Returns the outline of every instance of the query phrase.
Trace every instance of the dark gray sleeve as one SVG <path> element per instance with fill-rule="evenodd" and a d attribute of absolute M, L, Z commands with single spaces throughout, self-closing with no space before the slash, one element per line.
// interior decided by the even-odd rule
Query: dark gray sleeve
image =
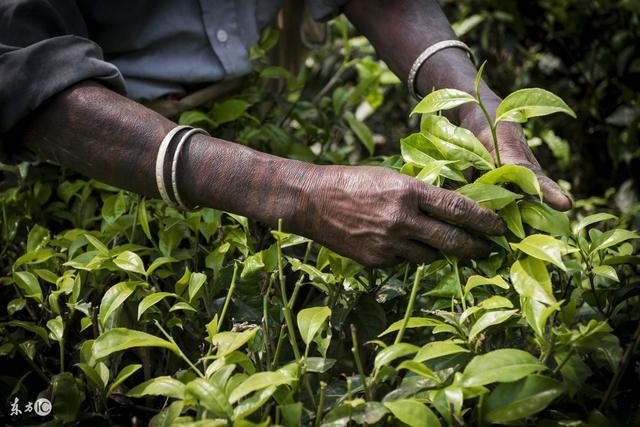
<path fill-rule="evenodd" d="M 74 0 L 0 0 L 0 161 L 4 151 L 12 151 L 17 147 L 11 147 L 11 138 L 6 134 L 24 118 L 57 93 L 79 82 L 89 79 L 97 80 L 108 87 L 121 93 L 126 93 L 124 81 L 119 71 L 114 65 L 104 61 L 100 47 L 88 39 L 87 29 L 81 14 Z"/>
<path fill-rule="evenodd" d="M 307 0 L 307 4 L 312 17 L 317 21 L 323 22 L 328 20 L 336 16 L 341 13 L 341 7 L 349 0 Z"/>

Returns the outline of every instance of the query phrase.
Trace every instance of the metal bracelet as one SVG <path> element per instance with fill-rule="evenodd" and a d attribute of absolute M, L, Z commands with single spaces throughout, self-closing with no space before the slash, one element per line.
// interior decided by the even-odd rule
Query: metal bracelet
<path fill-rule="evenodd" d="M 425 49 L 416 59 L 410 69 L 407 81 L 407 85 L 410 95 L 419 100 L 423 97 L 417 94 L 415 80 L 420 67 L 433 55 L 439 51 L 448 48 L 459 48 L 465 50 L 469 56 L 469 57 L 473 62 L 473 54 L 470 48 L 464 43 L 458 40 L 444 40 L 434 44 Z"/>
<path fill-rule="evenodd" d="M 190 126 L 177 126 L 170 131 L 169 131 L 163 139 L 158 150 L 155 167 L 155 175 L 158 191 L 163 201 L 168 205 L 172 207 L 176 206 L 175 204 L 169 195 L 165 184 L 164 173 L 164 166 L 167 153 L 175 136 L 184 129 L 191 128 Z"/>
<path fill-rule="evenodd" d="M 179 142 L 174 153 L 171 169 L 171 179 L 173 192 L 178 208 L 185 211 L 192 209 L 197 209 L 199 206 L 188 207 L 183 201 L 179 194 L 177 180 L 177 166 L 182 149 L 183 145 L 189 140 L 191 136 L 197 133 L 203 134 L 209 136 L 209 135 L 205 130 L 198 128 L 193 128 L 188 131 L 184 133 Z"/>

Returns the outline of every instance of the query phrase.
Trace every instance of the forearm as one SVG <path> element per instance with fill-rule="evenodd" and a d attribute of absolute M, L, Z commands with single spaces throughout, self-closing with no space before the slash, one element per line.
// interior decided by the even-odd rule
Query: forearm
<path fill-rule="evenodd" d="M 393 1 L 373 0 L 351 0 L 345 8 L 345 13 L 350 20 L 373 44 L 381 58 L 388 64 L 392 71 L 402 79 L 406 79 L 413 62 L 424 49 L 442 40 L 457 39 L 446 17 L 435 0 L 397 0 Z M 437 52 L 424 63 L 417 74 L 416 83 L 417 92 L 424 95 L 435 89 L 448 88 L 456 88 L 473 94 L 476 71 L 475 66 L 463 50 L 456 48 L 447 48 Z M 483 81 L 480 88 L 481 97 L 491 113 L 497 106 L 500 100 Z M 452 119 L 459 122 L 470 114 L 476 115 L 481 112 L 471 104 L 452 111 Z"/>
<path fill-rule="evenodd" d="M 58 95 L 46 106 L 32 116 L 23 134 L 22 142 L 42 158 L 47 159 L 109 184 L 153 197 L 158 196 L 154 170 L 159 145 L 165 135 L 176 124 L 158 114 L 95 83 L 82 83 Z M 252 217 L 273 225 L 276 220 L 291 215 L 304 186 L 305 164 L 268 155 L 237 144 L 214 138 L 197 135 L 184 147 L 179 165 L 178 183 L 181 195 L 190 204 L 212 207 Z"/>

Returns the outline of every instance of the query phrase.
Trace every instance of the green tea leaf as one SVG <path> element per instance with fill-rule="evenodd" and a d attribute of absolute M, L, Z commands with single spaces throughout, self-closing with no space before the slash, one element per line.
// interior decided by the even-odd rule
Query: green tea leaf
<path fill-rule="evenodd" d="M 50 332 L 49 337 L 53 340 L 57 342 L 62 342 L 64 338 L 64 324 L 61 316 L 57 316 L 56 318 L 49 320 L 46 324 Z"/>
<path fill-rule="evenodd" d="M 200 404 L 210 411 L 217 417 L 229 418 L 233 415 L 233 410 L 223 391 L 214 383 L 201 378 L 196 378 L 187 384 L 186 389 L 186 394 L 192 396 L 197 399 Z"/>
<path fill-rule="evenodd" d="M 495 325 L 499 324 L 504 322 L 513 316 L 519 310 L 500 310 L 498 311 L 492 311 L 485 313 L 475 322 L 470 331 L 468 336 L 470 341 L 473 341 L 475 337 L 489 327 Z"/>
<path fill-rule="evenodd" d="M 628 240 L 640 238 L 640 236 L 636 233 L 628 230 L 622 229 L 613 229 L 601 234 L 598 238 L 592 241 L 590 253 L 594 253 L 602 250 L 619 244 Z"/>
<path fill-rule="evenodd" d="M 507 228 L 519 238 L 522 239 L 525 237 L 525 233 L 523 225 L 520 211 L 518 207 L 517 202 L 513 202 L 503 207 L 499 212 L 500 217 L 506 222 Z"/>
<path fill-rule="evenodd" d="M 553 209 L 544 203 L 530 200 L 523 200 L 518 203 L 523 222 L 538 230 L 548 233 L 554 236 L 569 236 L 571 232 L 569 224 L 569 220 L 566 214 Z"/>
<path fill-rule="evenodd" d="M 564 385 L 557 381 L 551 378 L 539 375 L 531 375 L 516 382 L 498 385 L 491 393 L 485 401 L 485 421 L 491 423 L 507 424 L 535 414 L 543 410 L 555 399 L 564 393 L 565 389 Z"/>
<path fill-rule="evenodd" d="M 124 270 L 133 272 L 144 275 L 145 273 L 144 265 L 140 257 L 136 253 L 126 250 L 117 255 L 113 260 L 114 264 L 120 268 Z"/>
<path fill-rule="evenodd" d="M 481 65 L 478 70 L 476 75 L 475 80 L 474 88 L 476 97 L 480 98 L 479 97 L 479 93 L 480 85 L 485 66 L 487 61 L 485 60 Z M 485 18 L 479 15 L 473 15 L 472 18 L 475 16 L 478 19 L 480 19 L 480 21 L 484 19 Z M 456 34 L 460 35 L 456 32 Z"/>
<path fill-rule="evenodd" d="M 49 346 L 49 338 L 47 332 L 43 327 L 35 325 L 34 323 L 18 320 L 12 320 L 5 323 L 0 323 L 0 325 L 6 325 L 15 327 L 19 327 L 28 331 L 32 332 L 42 339 Z"/>
<path fill-rule="evenodd" d="M 463 91 L 455 89 L 442 89 L 433 91 L 425 96 L 414 108 L 411 114 L 429 114 L 444 110 L 449 110 L 469 102 L 477 102 L 473 96 Z"/>
<path fill-rule="evenodd" d="M 43 297 L 42 290 L 38 281 L 36 277 L 32 273 L 24 271 L 20 271 L 13 274 L 13 278 L 15 282 L 18 287 L 23 293 L 25 297 L 33 299 L 40 303 L 44 302 L 43 301 Z"/>
<path fill-rule="evenodd" d="M 150 275 L 156 270 L 160 267 L 166 264 L 175 262 L 178 261 L 174 258 L 161 256 L 154 260 L 150 266 L 147 269 L 145 274 L 148 276 Z"/>
<path fill-rule="evenodd" d="M 189 302 L 191 302 L 201 288 L 207 281 L 207 276 L 204 274 L 195 272 L 190 275 L 188 286 Z"/>
<path fill-rule="evenodd" d="M 345 111 L 343 117 L 347 122 L 350 128 L 354 133 L 357 137 L 363 144 L 368 151 L 369 155 L 373 155 L 375 148 L 372 131 L 362 122 L 357 119 L 356 118 L 353 113 L 349 111 Z"/>
<path fill-rule="evenodd" d="M 189 110 L 181 113 L 178 121 L 180 125 L 191 126 L 205 126 L 216 127 L 217 125 L 211 118 L 204 113 L 200 111 Z"/>
<path fill-rule="evenodd" d="M 590 215 L 582 219 L 574 226 L 572 230 L 575 235 L 577 235 L 584 229 L 590 225 L 598 222 L 610 220 L 615 220 L 619 218 L 614 215 L 607 213 L 595 213 L 597 214 Z"/>
<path fill-rule="evenodd" d="M 177 295 L 175 293 L 165 292 L 156 292 L 146 296 L 139 304 L 138 307 L 138 312 L 137 319 L 139 320 L 146 310 L 160 301 L 167 297 L 173 297 L 177 298 Z"/>
<path fill-rule="evenodd" d="M 160 377 L 156 377 L 142 383 L 131 389 L 127 394 L 127 396 L 139 398 L 139 397 L 152 396 L 163 396 L 178 399 L 184 399 L 186 387 L 183 383 L 169 376 L 162 376 Z"/>
<path fill-rule="evenodd" d="M 119 373 L 110 386 L 107 392 L 106 396 L 109 397 L 116 389 L 119 385 L 132 375 L 139 370 L 143 366 L 140 364 L 130 364 L 123 368 Z"/>
<path fill-rule="evenodd" d="M 507 205 L 518 199 L 522 198 L 522 195 L 514 193 L 500 186 L 480 183 L 471 183 L 473 184 L 468 184 L 456 190 L 456 192 L 468 197 L 486 207 L 493 210 L 498 210 L 503 208 Z"/>
<path fill-rule="evenodd" d="M 332 368 L 336 364 L 336 359 L 327 358 L 323 357 L 307 357 L 305 360 L 306 372 L 313 372 L 322 373 L 326 372 Z"/>
<path fill-rule="evenodd" d="M 421 126 L 421 133 L 438 148 L 445 160 L 460 161 L 462 164 L 467 163 L 480 170 L 489 170 L 494 168 L 493 158 L 481 142 L 477 139 L 473 133 L 463 128 L 453 125 L 444 116 L 426 115 L 422 117 Z"/>
<path fill-rule="evenodd" d="M 422 363 L 418 362 L 414 360 L 405 360 L 398 365 L 396 369 L 399 371 L 405 369 L 410 371 L 416 374 L 424 377 L 429 378 L 439 383 L 441 382 L 440 378 L 430 369 Z"/>
<path fill-rule="evenodd" d="M 593 269 L 593 273 L 599 276 L 607 278 L 616 282 L 620 282 L 616 271 L 612 266 L 608 265 L 601 265 L 594 268 Z"/>
<path fill-rule="evenodd" d="M 420 180 L 428 184 L 435 185 L 438 181 L 438 179 L 442 173 L 442 170 L 450 164 L 456 162 L 441 160 L 434 160 L 423 167 L 423 168 L 415 177 Z"/>
<path fill-rule="evenodd" d="M 196 311 L 198 310 L 188 303 L 183 301 L 182 301 L 175 303 L 171 308 L 170 306 L 169 312 L 180 311 L 187 311 L 198 312 Z"/>
<path fill-rule="evenodd" d="M 144 198 L 141 198 L 138 205 L 137 214 L 137 219 L 146 237 L 151 241 L 153 240 L 151 234 L 149 224 L 148 215 L 146 207 L 146 203 Z"/>
<path fill-rule="evenodd" d="M 69 372 L 64 372 L 57 375 L 53 376 L 51 383 L 52 389 L 52 393 L 55 398 L 52 403 L 51 411 L 55 418 L 63 423 L 69 423 L 77 420 L 77 417 L 85 397 L 85 393 L 80 390 L 73 375 Z"/>
<path fill-rule="evenodd" d="M 384 406 L 397 418 L 404 423 L 411 427 L 440 427 L 441 424 L 435 414 L 424 404 L 412 399 L 401 399 L 393 401 L 383 402 Z"/>
<path fill-rule="evenodd" d="M 526 257 L 516 261 L 511 267 L 510 275 L 514 288 L 521 296 L 533 299 L 549 305 L 553 305 L 556 301 L 553 294 L 550 277 L 544 262 L 538 259 L 530 257 Z"/>
<path fill-rule="evenodd" d="M 576 116 L 572 109 L 558 96 L 548 91 L 538 88 L 519 89 L 507 96 L 499 105 L 496 111 L 496 123 L 500 121 L 526 122 L 530 117 L 542 116 L 558 112 L 563 112 L 576 119 Z"/>
<path fill-rule="evenodd" d="M 487 172 L 475 180 L 476 183 L 491 184 L 497 184 L 512 183 L 517 185 L 520 189 L 528 194 L 537 195 L 542 199 L 542 195 L 537 177 L 533 171 L 526 167 L 514 164 L 505 164 L 498 168 Z"/>
<path fill-rule="evenodd" d="M 168 407 L 163 409 L 163 410 L 152 417 L 149 423 L 149 427 L 171 427 L 177 424 L 175 421 L 180 415 L 184 407 L 184 402 L 181 400 L 177 400 L 172 402 Z"/>
<path fill-rule="evenodd" d="M 431 327 L 438 326 L 442 325 L 443 322 L 435 319 L 418 317 L 411 317 L 408 321 L 406 328 Z M 402 319 L 393 323 L 385 330 L 378 335 L 381 337 L 387 334 L 400 330 L 405 320 Z"/>
<path fill-rule="evenodd" d="M 105 384 L 101 377 L 94 368 L 86 363 L 79 363 L 75 365 L 80 368 L 83 372 L 88 380 L 89 383 L 93 385 L 101 391 L 105 388 Z"/>
<path fill-rule="evenodd" d="M 417 362 L 422 362 L 440 357 L 463 352 L 468 352 L 470 351 L 451 341 L 435 341 L 426 344 L 418 351 L 413 360 Z"/>
<path fill-rule="evenodd" d="M 150 334 L 140 331 L 123 328 L 114 328 L 100 335 L 94 342 L 92 348 L 92 354 L 95 359 L 100 359 L 108 356 L 113 353 L 124 350 L 137 347 L 159 347 L 168 349 L 177 354 L 181 353 L 179 349 L 175 344 Z"/>
<path fill-rule="evenodd" d="M 460 182 L 466 182 L 466 180 L 460 171 L 454 165 L 458 161 L 443 160 L 442 155 L 436 146 L 421 133 L 415 133 L 405 138 L 401 139 L 400 144 L 402 156 L 406 163 L 401 170 L 401 173 L 408 173 L 407 168 L 415 168 L 413 169 L 425 168 L 430 165 L 437 164 L 440 168 L 439 174 L 449 179 Z M 418 175 L 421 171 L 417 171 L 410 175 L 414 176 Z"/>
<path fill-rule="evenodd" d="M 468 277 L 464 292 L 465 296 L 474 288 L 479 286 L 492 285 L 497 286 L 503 289 L 510 289 L 508 284 L 499 274 L 491 278 L 487 278 L 482 276 L 476 275 Z"/>
<path fill-rule="evenodd" d="M 266 371 L 264 372 L 257 372 L 249 377 L 234 389 L 229 396 L 229 402 L 234 403 L 250 393 L 273 385 L 290 384 L 295 380 L 279 371 L 271 372 Z"/>
<path fill-rule="evenodd" d="M 374 364 L 374 369 L 378 371 L 381 367 L 386 366 L 394 360 L 417 352 L 419 348 L 418 346 L 412 344 L 400 342 L 389 346 L 381 350 L 376 356 Z"/>
<path fill-rule="evenodd" d="M 109 255 L 109 251 L 108 249 L 100 240 L 93 236 L 89 234 L 84 234 L 84 236 L 88 242 L 96 248 L 101 255 Z"/>
<path fill-rule="evenodd" d="M 242 117 L 251 105 L 250 103 L 244 100 L 235 98 L 231 98 L 221 102 L 216 102 L 211 109 L 211 117 L 215 122 L 218 125 L 237 120 Z"/>
<path fill-rule="evenodd" d="M 248 329 L 242 332 L 222 332 L 218 333 L 211 338 L 211 343 L 217 347 L 216 357 L 221 357 L 226 356 L 237 350 L 254 338 L 260 328 L 257 327 Z"/>
<path fill-rule="evenodd" d="M 34 224 L 36 225 L 30 230 L 27 238 L 27 242 L 26 251 L 31 252 L 36 251 L 42 248 L 50 239 L 50 234 L 49 230 L 45 228 L 38 224 Z"/>
<path fill-rule="evenodd" d="M 511 243 L 512 248 L 517 249 L 535 258 L 545 261 L 553 263 L 564 271 L 566 271 L 566 266 L 562 260 L 562 256 L 579 250 L 571 247 L 565 243 L 550 236 L 539 234 L 536 234 L 528 236 L 519 243 Z"/>
<path fill-rule="evenodd" d="M 301 310 L 300 311 L 297 316 L 297 324 L 303 341 L 308 345 L 312 342 L 316 335 L 322 328 L 325 322 L 331 315 L 331 310 L 327 307 L 314 307 Z"/>
<path fill-rule="evenodd" d="M 233 414 L 234 419 L 239 420 L 249 416 L 256 411 L 260 409 L 275 392 L 278 386 L 272 385 L 258 391 L 251 396 L 238 403 L 234 409 Z M 268 419 L 261 424 L 266 427 L 270 424 Z M 236 421 L 233 425 L 244 425 Z M 257 425 L 252 423 L 251 426 Z"/>
<path fill-rule="evenodd" d="M 497 382 L 513 382 L 525 377 L 533 373 L 546 369 L 546 366 L 542 364 L 532 355 L 524 351 L 516 349 L 498 349 L 482 355 L 475 356 L 469 363 L 464 370 L 462 376 L 462 384 L 467 387 L 481 386 Z"/>
<path fill-rule="evenodd" d="M 133 282 L 130 281 L 126 282 L 121 282 L 110 287 L 105 293 L 101 301 L 98 319 L 103 326 L 107 320 L 117 309 L 121 308 L 122 304 L 124 303 L 140 284 L 140 282 Z"/>

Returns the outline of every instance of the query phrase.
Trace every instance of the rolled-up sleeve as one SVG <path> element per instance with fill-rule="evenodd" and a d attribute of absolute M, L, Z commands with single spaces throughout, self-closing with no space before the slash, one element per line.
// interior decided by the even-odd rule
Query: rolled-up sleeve
<path fill-rule="evenodd" d="M 349 0 L 307 0 L 309 11 L 314 20 L 322 22 L 326 21 L 334 17 L 340 13 L 342 6 Z"/>
<path fill-rule="evenodd" d="M 103 53 L 99 46 L 90 40 L 84 20 L 74 0 L 0 0 L 0 155 L 8 150 L 9 138 L 2 137 L 24 118 L 57 93 L 79 82 L 89 79 L 97 80 L 106 86 L 121 93 L 126 93 L 124 80 L 117 67 L 103 59 Z"/>

